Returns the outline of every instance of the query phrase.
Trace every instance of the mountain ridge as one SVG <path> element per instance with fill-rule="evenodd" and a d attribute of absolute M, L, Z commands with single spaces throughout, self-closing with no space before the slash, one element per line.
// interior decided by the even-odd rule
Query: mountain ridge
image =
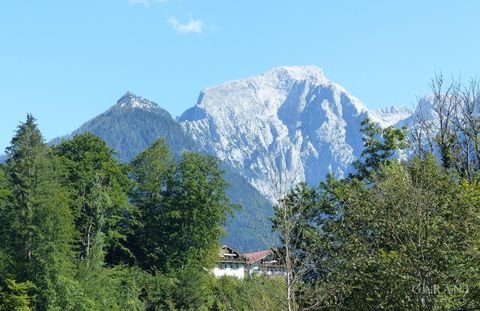
<path fill-rule="evenodd" d="M 105 140 L 107 144 L 117 152 L 117 158 L 123 162 L 131 160 L 137 154 L 147 148 L 159 137 L 164 137 L 171 150 L 174 154 L 179 155 L 186 150 L 200 150 L 201 148 L 187 135 L 168 111 L 162 108 L 154 102 L 127 91 L 117 102 L 104 112 L 86 122 L 70 134 L 59 139 L 52 140 L 51 143 L 58 143 L 60 139 L 64 139 L 89 131 Z"/>
<path fill-rule="evenodd" d="M 228 220 L 226 226 L 229 236 L 223 241 L 243 250 L 262 247 L 261 236 L 266 234 L 265 227 L 273 212 L 271 202 L 275 202 L 282 190 L 274 188 L 276 182 L 293 185 L 301 180 L 316 186 L 329 172 L 341 177 L 349 173 L 351 163 L 359 157 L 363 148 L 362 136 L 360 132 L 361 123 L 367 116 L 383 126 L 394 121 L 397 125 L 411 117 L 407 108 L 388 108 L 375 112 L 369 111 L 363 103 L 338 84 L 328 79 L 320 68 L 313 66 L 281 66 L 255 76 L 229 81 L 203 89 L 200 93 L 196 104 L 175 120 L 167 111 L 154 102 L 128 91 L 109 109 L 88 121 L 67 136 L 50 141 L 54 144 L 84 132 L 90 132 L 104 139 L 109 146 L 115 150 L 120 161 L 127 162 L 162 136 L 177 157 L 184 151 L 195 151 L 215 156 L 220 159 L 231 187 L 228 193 L 233 202 L 244 206 L 244 210 Z"/>
<path fill-rule="evenodd" d="M 185 111 L 178 120 L 185 130 L 210 153 L 214 154 L 234 167 L 240 175 L 244 176 L 262 193 L 273 199 L 276 194 L 271 189 L 271 179 L 276 178 L 293 183 L 304 181 L 310 184 L 318 184 L 329 172 L 344 178 L 350 171 L 352 162 L 360 156 L 363 146 L 360 130 L 362 120 L 372 116 L 380 123 L 386 123 L 385 116 L 371 113 L 363 103 L 338 84 L 328 79 L 320 68 L 312 66 L 281 66 L 259 75 L 225 82 L 202 90 L 195 106 Z M 398 110 L 405 114 L 396 118 L 395 123 L 409 114 L 404 110 Z"/>

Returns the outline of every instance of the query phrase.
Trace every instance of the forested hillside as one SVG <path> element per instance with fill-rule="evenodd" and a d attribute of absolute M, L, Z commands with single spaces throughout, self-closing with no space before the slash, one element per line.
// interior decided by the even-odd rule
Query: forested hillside
<path fill-rule="evenodd" d="M 211 309 L 224 310 L 230 305 L 259 306 L 266 300 L 272 307 L 278 305 L 275 299 L 282 290 L 281 281 L 267 279 L 231 280 L 226 288 L 221 281 L 215 280 L 211 271 L 217 260 L 219 240 L 224 234 L 224 222 L 236 207 L 230 203 L 225 192 L 227 188 L 218 161 L 214 158 L 192 152 L 184 152 L 180 158 L 174 158 L 164 140 L 159 140 L 137 156 L 128 164 L 121 164 L 114 157 L 113 151 L 98 137 L 88 133 L 78 135 L 55 146 L 45 144 L 33 117 L 29 115 L 25 123 L 21 123 L 7 150 L 7 160 L 0 168 L 0 287 L 0 310 L 204 310 Z M 250 299 L 245 300 L 239 288 L 257 288 Z M 258 290 L 259 284 L 276 283 L 269 291 Z"/>
<path fill-rule="evenodd" d="M 109 147 L 113 149 L 115 158 L 124 163 L 130 162 L 133 158 L 152 144 L 159 138 L 163 138 L 174 158 L 179 158 L 184 151 L 193 151 L 205 154 L 204 148 L 185 132 L 180 124 L 176 122 L 168 112 L 155 103 L 127 91 L 110 109 L 85 123 L 71 134 L 61 138 L 53 139 L 50 143 L 55 144 L 83 133 L 91 133 L 101 138 Z M 224 177 L 228 182 L 227 195 L 233 203 L 241 205 L 242 209 L 238 209 L 232 214 L 227 217 L 226 225 L 227 233 L 221 240 L 231 245 L 237 249 L 245 251 L 264 248 L 267 246 L 263 240 L 266 236 L 269 240 L 271 235 L 268 218 L 273 215 L 272 204 L 229 165 L 223 161 L 220 166 L 224 172 Z M 267 225 L 268 230 L 264 230 Z"/>

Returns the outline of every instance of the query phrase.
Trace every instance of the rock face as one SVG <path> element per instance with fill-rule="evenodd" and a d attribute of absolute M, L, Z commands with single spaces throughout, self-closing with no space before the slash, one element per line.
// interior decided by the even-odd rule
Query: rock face
<path fill-rule="evenodd" d="M 373 121 L 379 123 L 383 127 L 394 126 L 400 122 L 412 116 L 414 110 L 404 107 L 390 106 L 392 107 L 388 107 L 378 110 L 369 112 L 369 118 Z"/>
<path fill-rule="evenodd" d="M 305 181 L 311 185 L 318 184 L 329 172 L 344 178 L 351 170 L 351 163 L 359 157 L 363 147 L 362 136 L 360 132 L 361 122 L 368 117 L 383 126 L 411 125 L 412 121 L 411 111 L 404 108 L 393 107 L 369 113 L 364 105 L 339 85 L 327 79 L 319 68 L 311 66 L 298 67 L 278 67 L 258 76 L 225 83 L 205 89 L 200 95 L 197 104 L 183 113 L 179 120 L 174 120 L 168 112 L 152 102 L 128 92 L 111 108 L 83 125 L 67 137 L 89 131 L 101 137 L 117 152 L 117 157 L 123 161 L 128 161 L 160 137 L 164 137 L 173 152 L 178 155 L 187 150 L 202 152 L 219 157 L 225 170 L 225 177 L 232 187 L 227 191 L 232 202 L 242 205 L 243 209 L 227 221 L 226 228 L 230 235 L 223 241 L 244 250 L 266 247 L 261 240 L 271 233 L 268 219 L 273 213 L 271 202 L 276 200 L 286 188 L 300 181 Z"/>
<path fill-rule="evenodd" d="M 196 105 L 183 113 L 179 120 L 186 131 L 209 152 L 214 154 L 234 168 L 262 193 L 271 198 L 275 198 L 277 186 L 305 181 L 309 184 L 318 184 L 329 172 L 341 177 L 349 173 L 351 163 L 360 155 L 363 145 L 360 130 L 361 121 L 369 115 L 365 106 L 342 87 L 326 78 L 321 69 L 312 66 L 279 67 L 258 76 L 224 83 L 204 90 L 200 95 Z M 387 110 L 376 120 L 386 122 Z"/>

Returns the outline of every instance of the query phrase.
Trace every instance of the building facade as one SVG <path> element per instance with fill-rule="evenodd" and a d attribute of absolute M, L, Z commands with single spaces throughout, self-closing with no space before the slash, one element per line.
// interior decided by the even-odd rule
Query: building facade
<path fill-rule="evenodd" d="M 243 253 L 239 252 L 227 245 L 223 245 L 219 251 L 219 259 L 216 266 L 213 270 L 213 274 L 217 277 L 228 276 L 232 276 L 241 279 L 250 276 L 257 275 L 280 276 L 285 275 L 285 271 L 274 257 L 272 250 L 265 250 L 248 253 Z"/>

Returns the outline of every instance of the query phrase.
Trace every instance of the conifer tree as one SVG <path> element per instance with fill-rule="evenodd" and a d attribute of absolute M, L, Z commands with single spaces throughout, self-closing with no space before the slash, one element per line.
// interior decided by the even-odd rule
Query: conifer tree
<path fill-rule="evenodd" d="M 16 276 L 17 282 L 32 281 L 38 289 L 36 308 L 40 310 L 51 308 L 58 306 L 58 287 L 62 279 L 71 277 L 71 245 L 73 237 L 73 221 L 66 192 L 61 185 L 62 167 L 44 143 L 42 136 L 32 115 L 28 115 L 26 122 L 20 125 L 7 150 L 8 159 L 6 163 L 6 170 L 11 186 L 12 195 L 8 215 L 9 219 L 8 228 L 9 238 L 7 242 L 14 262 L 13 270 Z"/>
<path fill-rule="evenodd" d="M 6 176 L 4 172 L 4 166 L 0 164 L 0 241 L 8 242 L 8 232 L 7 230 L 9 221 L 7 212 L 9 212 L 7 205 L 10 200 L 10 192 Z M 0 243 L 0 276 L 6 275 L 7 271 L 8 260 L 8 247 L 7 243 Z"/>

